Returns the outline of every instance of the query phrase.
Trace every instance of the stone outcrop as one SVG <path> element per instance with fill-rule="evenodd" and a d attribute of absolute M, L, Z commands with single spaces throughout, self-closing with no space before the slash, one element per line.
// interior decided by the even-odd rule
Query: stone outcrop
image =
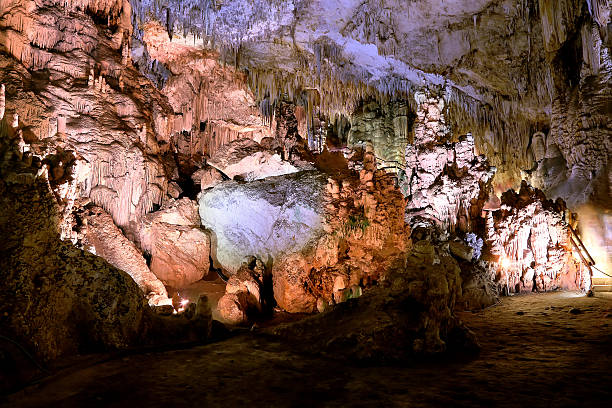
<path fill-rule="evenodd" d="M 271 302 L 269 295 L 270 276 L 261 260 L 253 257 L 240 267 L 237 273 L 229 278 L 226 285 L 226 293 L 219 301 L 217 307 L 222 318 L 225 322 L 233 324 L 243 324 L 256 317 L 261 317 L 264 309 L 269 309 Z"/>
<path fill-rule="evenodd" d="M 375 102 L 364 103 L 350 115 L 350 128 L 347 138 L 347 145 L 352 146 L 368 142 L 372 143 L 379 167 L 383 167 L 398 171 L 405 166 L 405 148 L 410 141 L 413 130 L 414 114 L 408 102 L 403 100 L 399 100 L 383 104 L 379 104 Z"/>
<path fill-rule="evenodd" d="M 208 160 L 208 164 L 214 167 L 232 179 L 238 176 L 241 180 L 250 181 L 259 180 L 268 177 L 277 176 L 294 173 L 300 170 L 289 162 L 282 160 L 280 155 L 265 149 L 261 145 L 254 141 L 249 139 L 242 139 L 233 141 L 220 148 L 212 158 Z"/>
<path fill-rule="evenodd" d="M 57 208 L 44 178 L 36 178 L 34 173 L 22 173 L 21 182 L 0 181 L 0 230 L 4 243 L 1 247 L 1 271 L 4 288 L 0 297 L 0 323 L 4 334 L 33 350 L 39 359 L 51 360 L 65 354 L 113 348 L 123 348 L 141 341 L 141 333 L 147 326 L 147 305 L 143 293 L 128 274 L 112 266 L 101 258 L 85 252 L 59 240 Z"/>
<path fill-rule="evenodd" d="M 142 26 L 142 42 L 152 60 L 165 67 L 169 74 L 160 91 L 166 96 L 176 115 L 172 126 L 175 133 L 172 142 L 179 155 L 198 159 L 203 156 L 214 157 L 218 149 L 232 141 L 242 139 L 260 140 L 271 135 L 271 130 L 264 124 L 253 95 L 247 88 L 244 75 L 237 70 L 228 66 L 222 66 L 214 52 L 206 51 L 181 41 L 170 42 L 168 31 L 158 21 L 150 21 Z"/>
<path fill-rule="evenodd" d="M 139 226 L 135 227 L 134 238 L 140 247 L 150 258 L 150 269 L 165 285 L 178 289 L 183 288 L 194 282 L 200 280 L 209 273 L 211 240 L 209 234 L 200 228 L 200 218 L 198 214 L 198 205 L 186 197 L 169 203 L 160 210 L 146 215 Z"/>
<path fill-rule="evenodd" d="M 88 197 L 111 214 L 116 224 L 123 227 L 161 203 L 167 186 L 166 171 L 158 154 L 163 150 L 159 143 L 170 137 L 171 108 L 160 93 L 134 67 L 121 65 L 121 46 L 132 33 L 131 15 L 132 9 L 128 1 L 115 0 L 103 2 L 53 2 L 53 7 L 29 1 L 13 2 L 9 13 L 1 17 L 3 55 L 0 72 L 0 82 L 12 84 L 7 89 L 6 111 L 19 116 L 19 126 L 27 129 L 26 140 L 39 155 L 45 144 L 51 143 L 73 152 L 86 163 L 75 191 L 76 197 Z M 50 73 L 34 85 L 31 78 L 44 70 Z M 93 69 L 94 84 L 88 87 L 88 80 Z M 142 134 L 136 129 L 147 123 L 147 130 Z M 96 24 L 97 18 L 104 20 L 104 29 Z M 124 85 L 122 90 L 117 84 L 120 76 Z"/>
<path fill-rule="evenodd" d="M 397 259 L 381 285 L 368 291 L 362 296 L 337 305 L 331 310 L 292 324 L 271 330 L 275 335 L 288 340 L 301 340 L 293 343 L 303 351 L 324 355 L 334 358 L 368 361 L 404 361 L 451 350 L 456 347 L 473 349 L 477 347 L 473 337 L 454 316 L 454 309 L 457 296 L 462 292 L 459 266 L 448 254 L 440 253 L 430 244 L 425 241 L 419 241 L 409 256 Z"/>
<path fill-rule="evenodd" d="M 76 227 L 79 234 L 79 246 L 90 252 L 103 258 L 112 265 L 121 270 L 127 272 L 138 285 L 149 300 L 149 304 L 154 305 L 170 304 L 170 300 L 163 283 L 149 269 L 143 256 L 133 243 L 126 238 L 121 231 L 114 223 L 111 216 L 98 206 L 87 206 L 77 213 Z"/>
<path fill-rule="evenodd" d="M 280 307 L 289 312 L 311 312 L 345 300 L 361 293 L 362 289 L 370 286 L 384 277 L 390 266 L 409 246 L 404 219 L 404 200 L 392 176 L 377 168 L 371 143 L 362 157 L 362 161 L 353 167 L 361 167 L 359 175 L 349 172 L 340 181 L 333 178 L 328 179 L 325 209 L 324 234 L 311 246 L 275 264 L 272 269 L 275 300 Z"/>
<path fill-rule="evenodd" d="M 541 191 L 530 187 L 524 181 L 518 194 L 511 190 L 502 195 L 501 210 L 487 212 L 487 233 L 486 238 L 496 262 L 493 267 L 497 273 L 496 280 L 499 286 L 508 292 L 539 291 L 546 291 L 558 289 L 588 289 L 590 285 L 589 271 L 581 265 L 573 255 L 571 231 L 566 213 L 567 209 L 561 199 L 556 202 L 548 201 Z"/>
<path fill-rule="evenodd" d="M 305 171 L 287 175 L 272 177 L 248 183 L 229 181 L 203 192 L 199 199 L 199 209 L 202 225 L 211 231 L 213 246 L 211 255 L 216 267 L 221 266 L 231 274 L 236 273 L 247 256 L 255 256 L 266 261 L 271 259 L 277 262 L 285 256 L 293 252 L 299 251 L 322 233 L 323 213 L 324 175 L 315 171 Z"/>
<path fill-rule="evenodd" d="M 205 166 L 204 168 L 200 169 L 193 173 L 191 177 L 195 185 L 199 185 L 202 192 L 203 191 L 213 187 L 229 178 L 221 172 L 215 168 L 211 166 Z"/>

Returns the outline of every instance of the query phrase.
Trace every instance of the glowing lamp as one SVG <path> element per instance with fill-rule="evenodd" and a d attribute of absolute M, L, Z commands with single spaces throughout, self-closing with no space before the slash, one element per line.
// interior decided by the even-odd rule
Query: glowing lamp
<path fill-rule="evenodd" d="M 501 255 L 499 263 L 501 268 L 503 269 L 507 269 L 510 267 L 511 263 L 510 259 L 505 255 Z"/>

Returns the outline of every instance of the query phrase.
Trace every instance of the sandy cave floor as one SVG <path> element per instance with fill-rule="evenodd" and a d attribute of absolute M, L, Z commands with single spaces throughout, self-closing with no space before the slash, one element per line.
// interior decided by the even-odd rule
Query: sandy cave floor
<path fill-rule="evenodd" d="M 40 383 L 0 400 L 0 405 L 9 407 L 134 407 L 255 406 L 278 407 L 325 406 L 423 406 L 468 407 L 521 406 L 538 407 L 609 406 L 612 387 L 612 296 L 589 298 L 579 294 L 566 292 L 511 297 L 486 310 L 474 313 L 463 312 L 459 315 L 476 334 L 482 347 L 481 353 L 475 357 L 425 363 L 410 367 L 391 367 L 361 366 L 351 363 L 295 354 L 289 345 L 249 333 L 240 334 L 224 341 L 182 350 L 130 354 L 100 362 L 65 369 Z"/>

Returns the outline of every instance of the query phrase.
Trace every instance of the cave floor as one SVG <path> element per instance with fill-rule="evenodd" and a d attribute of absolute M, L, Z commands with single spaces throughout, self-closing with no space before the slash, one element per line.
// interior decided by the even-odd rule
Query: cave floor
<path fill-rule="evenodd" d="M 267 406 L 334 406 L 441 406 L 450 407 L 537 406 L 558 407 L 581 406 L 610 406 L 608 400 L 612 386 L 612 297 L 588 298 L 578 294 L 565 292 L 504 298 L 500 304 L 478 312 L 463 312 L 459 315 L 478 337 L 482 349 L 479 356 L 417 364 L 411 367 L 393 366 L 368 366 L 292 353 L 290 346 L 262 336 L 244 333 L 216 343 L 179 350 L 130 354 L 78 368 L 66 369 L 43 381 L 8 397 L 2 404 L 13 407 L 120 407 Z"/>

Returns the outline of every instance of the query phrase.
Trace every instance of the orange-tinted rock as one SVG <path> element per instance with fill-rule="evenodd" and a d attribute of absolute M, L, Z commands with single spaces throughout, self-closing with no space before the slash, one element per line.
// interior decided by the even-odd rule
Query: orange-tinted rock
<path fill-rule="evenodd" d="M 99 207 L 87 208 L 78 215 L 82 224 L 79 233 L 82 245 L 91 252 L 105 259 L 112 265 L 128 273 L 149 299 L 150 304 L 156 305 L 161 304 L 168 304 L 167 290 L 157 276 L 150 271 L 143 256 L 133 243 L 126 238 L 121 231 L 114 223 L 111 216 Z"/>
<path fill-rule="evenodd" d="M 137 238 L 141 248 L 151 256 L 151 271 L 164 283 L 175 288 L 182 288 L 201 279 L 208 274 L 210 267 L 210 237 L 200 226 L 197 204 L 189 199 L 186 198 L 170 203 L 165 209 L 146 215 L 139 227 Z"/>

